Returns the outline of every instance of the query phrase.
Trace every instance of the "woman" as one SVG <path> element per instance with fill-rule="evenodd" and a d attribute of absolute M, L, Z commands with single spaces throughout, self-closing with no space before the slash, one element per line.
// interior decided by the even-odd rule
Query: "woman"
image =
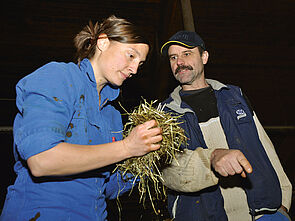
<path fill-rule="evenodd" d="M 77 49 L 78 64 L 52 62 L 40 68 L 31 74 L 20 80 L 16 87 L 17 93 L 17 106 L 19 111 L 14 122 L 14 154 L 17 162 L 14 167 L 17 177 L 14 185 L 9 187 L 1 218 L 1 220 L 29 220 L 33 218 L 40 220 L 106 220 L 107 216 L 105 198 L 116 198 L 118 194 L 130 190 L 130 183 L 123 182 L 118 174 L 112 174 L 107 166 L 130 157 L 143 155 L 160 147 L 158 143 L 162 139 L 161 130 L 154 121 L 149 121 L 136 127 L 129 136 L 122 140 L 122 122 L 120 113 L 111 105 L 111 101 L 117 98 L 119 92 L 119 88 L 125 80 L 137 72 L 138 67 L 144 62 L 149 50 L 149 42 L 139 34 L 135 26 L 126 20 L 111 16 L 99 24 L 86 26 L 76 37 L 74 41 Z"/>

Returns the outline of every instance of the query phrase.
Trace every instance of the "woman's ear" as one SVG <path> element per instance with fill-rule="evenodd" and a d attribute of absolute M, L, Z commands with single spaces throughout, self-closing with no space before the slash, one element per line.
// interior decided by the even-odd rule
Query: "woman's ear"
<path fill-rule="evenodd" d="M 97 46 L 100 51 L 105 51 L 109 46 L 110 42 L 106 34 L 103 33 L 99 35 L 97 41 Z"/>

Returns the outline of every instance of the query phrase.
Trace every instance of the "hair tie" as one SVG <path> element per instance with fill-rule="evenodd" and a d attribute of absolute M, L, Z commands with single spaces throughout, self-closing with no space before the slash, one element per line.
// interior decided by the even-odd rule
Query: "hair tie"
<path fill-rule="evenodd" d="M 94 45 L 96 41 L 97 38 L 95 38 L 91 37 L 90 42 L 91 45 Z"/>

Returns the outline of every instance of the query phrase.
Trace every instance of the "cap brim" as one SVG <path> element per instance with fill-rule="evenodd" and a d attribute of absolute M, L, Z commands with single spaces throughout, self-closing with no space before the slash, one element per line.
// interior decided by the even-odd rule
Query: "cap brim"
<path fill-rule="evenodd" d="M 197 46 L 193 45 L 189 45 L 179 41 L 169 41 L 167 42 L 162 46 L 160 51 L 162 55 L 166 55 L 168 53 L 168 49 L 170 45 L 175 44 L 183 46 L 187 48 L 193 48 Z"/>

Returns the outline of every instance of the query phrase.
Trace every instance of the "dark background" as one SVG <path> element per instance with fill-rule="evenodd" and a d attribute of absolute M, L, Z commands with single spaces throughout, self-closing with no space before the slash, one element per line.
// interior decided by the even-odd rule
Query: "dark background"
<path fill-rule="evenodd" d="M 154 44 L 154 49 L 150 60 L 143 70 L 135 77 L 127 81 L 122 88 L 121 100 L 128 111 L 139 103 L 142 97 L 148 100 L 154 99 L 163 100 L 177 84 L 171 74 L 167 61 L 159 56 L 159 48 L 169 37 L 177 31 L 184 28 L 180 0 L 70 0 L 29 0 L 17 1 L 9 0 L 1 3 L 0 68 L 0 117 L 0 137 L 2 144 L 0 148 L 1 183 L 0 208 L 3 204 L 7 186 L 13 183 L 15 176 L 13 172 L 12 135 L 11 128 L 16 111 L 15 104 L 15 86 L 18 80 L 49 61 L 73 61 L 75 52 L 73 44 L 73 37 L 90 21 L 98 21 L 112 14 L 126 18 L 143 27 L 147 34 Z M 196 31 L 201 35 L 205 42 L 210 56 L 205 72 L 206 76 L 227 83 L 239 85 L 248 96 L 261 122 L 275 145 L 279 158 L 290 180 L 294 187 L 295 182 L 294 161 L 295 120 L 294 115 L 294 87 L 295 49 L 294 42 L 295 0 L 246 1 L 232 0 L 191 0 L 193 14 Z M 138 204 L 136 191 L 131 197 L 122 197 L 123 209 L 122 220 L 162 220 L 166 217 L 165 208 L 160 216 L 154 216 L 150 207 L 144 210 Z M 110 202 L 110 219 L 116 220 L 117 210 L 115 202 Z M 294 208 L 290 212 L 294 219 Z"/>

